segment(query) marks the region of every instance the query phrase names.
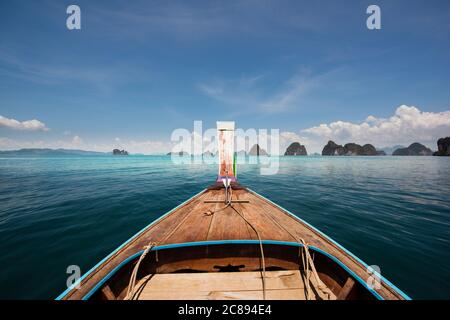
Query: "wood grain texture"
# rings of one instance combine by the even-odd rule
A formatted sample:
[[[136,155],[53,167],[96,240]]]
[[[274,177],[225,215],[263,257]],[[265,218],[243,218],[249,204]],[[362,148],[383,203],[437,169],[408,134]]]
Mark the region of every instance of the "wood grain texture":
[[[154,242],[158,245],[215,240],[238,240],[257,239],[257,235],[251,226],[242,219],[238,212],[246,218],[257,230],[263,240],[273,240],[293,242],[298,242],[302,237],[310,246],[314,246],[334,256],[361,278],[365,281],[370,276],[364,266],[331,241],[298,219],[254,193],[244,188],[233,190],[233,200],[248,200],[248,203],[233,203],[234,209],[230,207],[223,209],[224,202],[209,203],[204,201],[224,201],[224,191],[220,189],[206,190],[157,222],[150,225],[141,233],[125,245],[99,266],[82,281],[80,289],[70,291],[63,299],[80,299],[90,291],[95,285],[124,260],[140,251],[150,242]],[[400,295],[387,284],[381,283],[381,289],[375,290],[386,299],[402,299]],[[226,297],[230,292],[225,289],[222,293]],[[253,295],[260,295],[256,291]],[[273,293],[278,298],[278,294]]]
[[[261,272],[219,272],[221,273],[177,274],[159,274],[143,278],[138,285],[138,292],[135,298],[139,300],[160,299],[172,299],[176,300],[193,299],[239,299],[243,300],[252,299],[262,299],[263,292],[262,287]],[[266,272],[266,294],[269,299],[298,300],[305,300],[305,284],[303,278],[298,270],[288,270],[286,271],[274,271]],[[315,299],[319,298],[317,295],[312,298]],[[331,296],[330,299],[335,299],[335,296]]]
[[[340,293],[338,295],[338,299],[343,300],[345,300],[349,295],[355,284],[354,280],[353,279],[349,277],[345,283],[343,288],[342,288]]]

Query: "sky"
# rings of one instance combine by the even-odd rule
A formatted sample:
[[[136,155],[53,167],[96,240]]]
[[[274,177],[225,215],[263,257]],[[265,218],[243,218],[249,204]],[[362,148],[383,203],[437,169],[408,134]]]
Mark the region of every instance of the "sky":
[[[110,151],[114,148],[124,148],[133,153],[153,154],[171,151],[171,133],[178,128],[193,130],[194,120],[203,121],[203,128],[214,128],[217,120],[234,120],[239,128],[280,129],[282,149],[294,140],[305,144],[309,153],[319,152],[329,139],[341,144],[350,142],[374,144],[377,148],[421,142],[435,150],[437,138],[450,135],[450,1],[413,1],[307,1],[263,0],[193,1],[37,0],[2,0],[0,4],[0,150],[41,147]],[[71,3],[81,7],[81,30],[68,30],[66,9]],[[368,30],[366,8],[373,3],[381,8],[381,30]]]

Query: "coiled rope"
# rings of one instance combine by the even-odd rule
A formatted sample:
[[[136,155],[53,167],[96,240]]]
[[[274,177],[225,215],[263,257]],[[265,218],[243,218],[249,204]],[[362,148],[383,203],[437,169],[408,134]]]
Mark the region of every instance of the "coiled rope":
[[[149,251],[151,251],[151,249],[157,245],[155,242],[151,242],[146,246],[145,245],[144,250],[134,268],[131,275],[128,287],[126,297],[125,295],[125,300],[133,300],[135,294],[135,290],[136,278],[139,268],[140,264],[144,259]]]

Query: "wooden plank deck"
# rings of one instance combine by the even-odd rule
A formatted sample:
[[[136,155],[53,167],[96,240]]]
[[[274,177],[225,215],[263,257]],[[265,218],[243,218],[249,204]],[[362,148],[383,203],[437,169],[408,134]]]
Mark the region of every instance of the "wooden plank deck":
[[[215,201],[224,200],[224,190],[209,189],[192,199],[176,210],[153,224],[141,234],[132,240],[112,256],[84,279],[80,290],[73,290],[66,295],[64,299],[81,299],[101,279],[128,257],[142,250],[144,246],[151,242],[155,242],[159,245],[216,240],[231,240],[258,239],[255,231],[231,207],[223,208],[225,203],[206,203],[205,201],[211,200]],[[244,188],[239,190],[233,190],[233,200],[248,200],[248,203],[238,203],[232,204],[258,231],[263,240],[272,240],[296,242],[301,238],[311,245],[330,253],[346,265],[363,279],[367,279],[369,276],[364,266],[341,249],[306,225],[286,212],[257,195]],[[383,282],[381,289],[377,290],[385,299],[398,299],[399,295]]]
[[[200,273],[160,274],[150,275],[142,279],[138,284],[135,299],[140,300],[211,300],[218,299],[229,300],[233,299],[246,300],[261,300],[263,297],[263,293],[261,277],[261,272],[222,272],[218,273]],[[305,300],[305,284],[299,270],[288,270],[284,271],[272,271],[266,272],[266,298],[273,300]],[[332,294],[328,298],[334,301],[337,297]],[[315,296],[310,300],[315,300],[320,297]],[[317,285],[314,281],[312,285]]]

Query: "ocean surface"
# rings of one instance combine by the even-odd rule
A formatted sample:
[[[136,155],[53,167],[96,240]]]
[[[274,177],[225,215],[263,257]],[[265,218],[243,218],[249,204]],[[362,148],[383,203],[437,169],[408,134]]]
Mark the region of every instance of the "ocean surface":
[[[168,156],[133,156],[123,157],[103,156],[75,157],[0,158],[0,289],[0,299],[53,299],[65,290],[67,265],[79,265],[84,273],[142,228],[213,182],[217,172],[215,164],[173,164]],[[289,210],[327,234],[367,263],[380,266],[382,275],[415,299],[450,298],[450,158],[430,157],[387,157],[280,157],[279,174],[262,177],[259,164],[238,165],[238,177],[240,182]]]

